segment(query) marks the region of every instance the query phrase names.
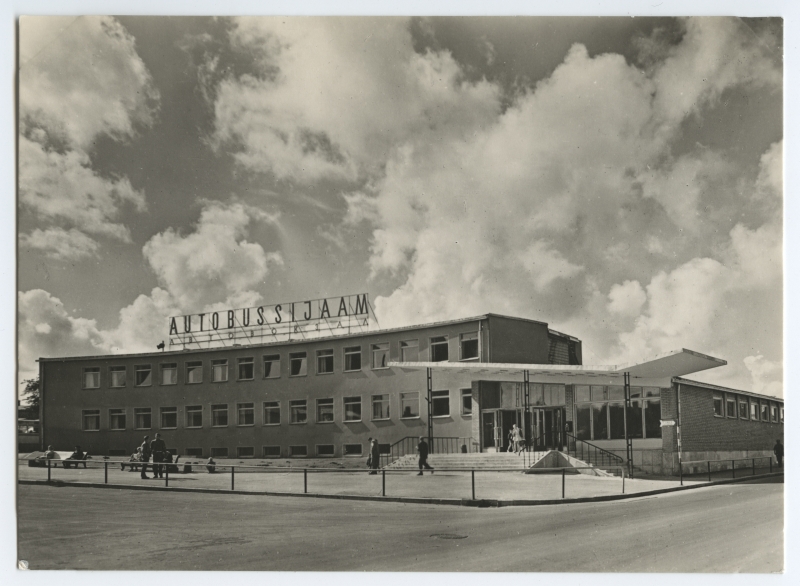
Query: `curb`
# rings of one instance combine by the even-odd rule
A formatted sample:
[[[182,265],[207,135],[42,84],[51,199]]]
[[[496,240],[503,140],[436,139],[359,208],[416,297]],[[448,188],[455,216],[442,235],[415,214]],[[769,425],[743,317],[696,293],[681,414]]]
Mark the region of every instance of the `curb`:
[[[269,491],[252,491],[175,487],[72,482],[37,480],[18,480],[19,485],[40,485],[62,487],[101,488],[108,489],[213,494],[225,494],[311,498],[343,500],[387,502],[417,504],[452,505],[481,508],[517,506],[531,506],[605,502],[632,499],[662,494],[722,485],[746,482],[760,479],[785,476],[783,471],[739,478],[719,480],[700,484],[672,487],[632,493],[586,497],[541,500],[519,499],[502,500],[498,499],[468,499],[417,497],[401,497],[358,495],[339,495],[319,493],[292,493]]]

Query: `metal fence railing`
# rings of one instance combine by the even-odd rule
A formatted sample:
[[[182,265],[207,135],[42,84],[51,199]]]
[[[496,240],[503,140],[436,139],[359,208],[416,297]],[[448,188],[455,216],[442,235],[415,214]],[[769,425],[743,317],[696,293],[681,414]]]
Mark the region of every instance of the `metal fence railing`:
[[[570,455],[589,464],[602,467],[615,467],[625,465],[625,460],[620,456],[597,446],[587,441],[579,439],[573,435],[566,433],[567,441],[565,447],[565,451]]]
[[[732,459],[720,460],[707,460],[685,461],[679,462],[679,474],[681,486],[682,485],[684,476],[690,476],[698,477],[702,475],[707,477],[708,482],[712,482],[712,474],[719,476],[726,476],[729,471],[732,479],[735,479],[737,469],[741,471],[751,471],[750,476],[756,476],[756,462],[760,463],[762,468],[769,468],[769,473],[773,473],[773,460],[771,456],[763,456],[761,457]],[[684,469],[689,467],[689,473],[684,475]]]

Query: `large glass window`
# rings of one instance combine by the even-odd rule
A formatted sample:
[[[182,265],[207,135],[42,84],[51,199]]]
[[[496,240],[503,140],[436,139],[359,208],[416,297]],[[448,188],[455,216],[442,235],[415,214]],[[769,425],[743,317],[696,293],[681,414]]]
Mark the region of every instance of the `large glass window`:
[[[748,419],[749,410],[748,399],[744,397],[739,397],[739,417],[742,419]]]
[[[140,430],[144,430],[151,429],[151,408],[134,408],[134,423],[135,429]]]
[[[306,352],[289,353],[290,361],[290,376],[306,376],[307,372],[307,356]]]
[[[629,409],[628,426],[628,436],[631,438],[643,438],[643,433],[644,429],[642,418],[643,418],[642,405],[641,400],[633,400]]]
[[[307,421],[307,400],[289,400],[290,414],[290,424],[305,424]]]
[[[217,359],[211,361],[212,367],[212,382],[226,382],[228,379],[228,359]]]
[[[390,418],[390,403],[388,394],[372,395],[372,420],[382,420]]]
[[[624,439],[625,435],[624,407],[624,403],[609,403],[609,439]]]
[[[403,393],[400,393],[401,418],[414,418],[419,417],[419,392],[407,392]]]
[[[661,403],[660,399],[646,399],[644,402],[645,437],[650,438],[661,437],[661,428],[660,424],[661,420]]]
[[[757,400],[751,400],[750,405],[750,419],[753,421],[759,421],[759,405]]]
[[[576,404],[575,415],[576,438],[584,440],[625,439],[625,419],[624,387],[597,385],[575,385],[574,390]],[[661,418],[660,403],[660,389],[656,387],[631,387],[631,405],[627,419],[628,436],[632,438],[660,438],[662,434],[660,424]]]
[[[466,360],[477,359],[479,355],[478,332],[460,334],[460,360]]]
[[[254,357],[243,357],[238,359],[238,380],[254,380]]]
[[[88,367],[83,369],[83,389],[92,389],[100,387],[100,367]]]
[[[280,401],[268,401],[264,403],[264,425],[279,425],[281,421],[280,408]]]
[[[344,405],[344,421],[348,422],[361,421],[362,417],[361,399],[360,395],[355,397],[344,397],[343,401]]]
[[[110,381],[109,386],[112,388],[120,388],[126,386],[126,366],[109,366]]]
[[[82,427],[83,431],[99,431],[100,427],[100,410],[82,410]]]
[[[765,422],[769,422],[769,404],[765,402],[761,402],[761,420]]]
[[[199,404],[194,406],[188,406],[185,408],[186,426],[188,428],[202,428],[203,422],[202,414],[203,408]]]
[[[264,373],[264,378],[267,379],[280,377],[280,357],[279,353],[274,355],[266,355],[263,357]]]
[[[726,416],[729,418],[737,418],[737,406],[736,397],[731,395],[726,395]]]
[[[361,371],[361,346],[355,346],[353,347],[348,347],[344,348],[344,371],[346,372]]]
[[[330,423],[334,422],[334,399],[332,398],[316,399],[317,411],[317,423]]]
[[[177,407],[161,407],[160,409],[161,429],[173,429],[177,428]]]
[[[471,387],[466,389],[460,389],[461,397],[461,414],[465,416],[472,415],[472,391]]]
[[[109,426],[110,430],[126,430],[126,414],[125,409],[109,409]]]
[[[237,403],[237,425],[242,426],[249,426],[254,425],[254,403]]]
[[[316,354],[317,358],[317,374],[326,374],[334,372],[334,351],[331,349],[326,349],[324,350],[318,350]]]
[[[437,337],[430,338],[430,346],[431,362],[449,361],[448,336],[441,336]]]
[[[186,363],[186,384],[196,384],[202,382],[202,369],[202,361],[191,361]]]
[[[372,359],[372,369],[387,368],[389,359],[389,343],[380,343],[371,345]]]
[[[152,366],[148,364],[149,365],[136,365],[134,368],[135,375],[135,379],[134,383],[136,387],[151,386],[152,384]]]
[[[450,409],[449,390],[440,390],[438,391],[432,391],[431,395],[432,409],[432,413],[434,417],[441,416],[450,416]]]
[[[401,362],[419,362],[419,344],[418,340],[408,340],[406,341],[401,341],[400,346]]]
[[[723,399],[721,395],[713,395],[713,408],[714,416],[723,417]]]
[[[558,406],[565,405],[565,385],[556,384],[552,385],[543,385],[543,392],[544,404],[550,406]]]
[[[228,404],[216,404],[211,406],[212,416],[212,427],[226,427],[228,424]]]
[[[161,365],[161,385],[173,385],[177,384],[177,363],[166,363]]]
[[[575,425],[576,433],[576,438],[580,440],[591,440],[591,408],[590,404],[576,405],[576,421]]]
[[[575,385],[575,399],[576,403],[591,402],[591,393],[589,385]]]
[[[607,403],[592,403],[593,431],[593,439],[597,440],[608,439],[608,407]]]

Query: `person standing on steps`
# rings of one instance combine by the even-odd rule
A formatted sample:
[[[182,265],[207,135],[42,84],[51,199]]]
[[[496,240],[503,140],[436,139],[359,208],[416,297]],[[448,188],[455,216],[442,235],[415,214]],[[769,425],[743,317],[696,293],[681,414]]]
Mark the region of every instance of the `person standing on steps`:
[[[146,435],[142,444],[140,447],[141,455],[141,460],[142,464],[140,477],[143,479],[148,479],[150,478],[146,475],[147,465],[146,463],[149,462],[151,454],[150,442],[149,441],[149,436]]]
[[[424,437],[420,437],[420,440],[418,444],[417,448],[419,455],[419,471],[418,476],[423,476],[423,468],[430,470],[433,475],[434,470],[427,462],[429,451],[429,447],[426,442]]]

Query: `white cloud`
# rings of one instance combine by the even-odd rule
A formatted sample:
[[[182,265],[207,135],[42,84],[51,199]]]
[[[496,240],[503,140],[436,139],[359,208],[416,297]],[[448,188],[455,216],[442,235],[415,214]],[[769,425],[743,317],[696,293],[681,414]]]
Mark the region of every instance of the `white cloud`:
[[[612,313],[633,316],[637,315],[640,311],[647,299],[647,295],[638,281],[630,281],[626,280],[622,285],[616,284],[612,286],[608,296],[609,301],[608,306],[608,311]]]
[[[48,257],[58,260],[72,261],[97,255],[98,243],[94,240],[78,230],[72,229],[68,231],[58,228],[44,230],[36,229],[29,234],[21,234],[20,243],[24,247],[43,251]]]
[[[782,362],[778,361],[771,361],[764,358],[761,354],[754,356],[748,356],[744,358],[744,363],[752,378],[753,391],[764,394],[783,397],[783,383],[782,385],[783,371]]]

